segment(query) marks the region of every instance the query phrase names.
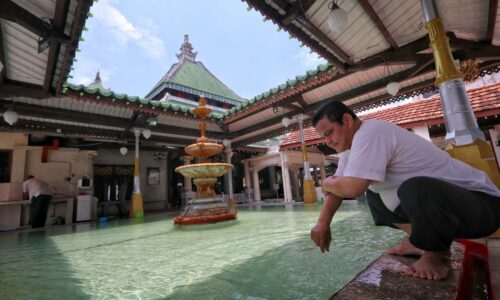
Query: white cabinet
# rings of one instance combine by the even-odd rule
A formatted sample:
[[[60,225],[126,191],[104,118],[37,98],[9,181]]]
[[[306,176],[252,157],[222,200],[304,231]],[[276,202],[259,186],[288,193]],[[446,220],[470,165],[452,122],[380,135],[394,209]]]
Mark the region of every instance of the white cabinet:
[[[80,195],[77,197],[76,210],[76,220],[77,222],[82,221],[86,221],[91,220],[92,195]]]

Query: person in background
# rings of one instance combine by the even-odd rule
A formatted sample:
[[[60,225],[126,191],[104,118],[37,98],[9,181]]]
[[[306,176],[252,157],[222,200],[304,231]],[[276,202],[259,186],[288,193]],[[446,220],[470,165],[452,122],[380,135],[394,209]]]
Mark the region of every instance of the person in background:
[[[41,180],[34,177],[35,176],[30,175],[23,183],[23,199],[29,199],[31,203],[30,206],[29,223],[33,228],[37,228],[44,227],[46,221],[49,205],[52,198],[52,194],[51,190],[47,184]]]

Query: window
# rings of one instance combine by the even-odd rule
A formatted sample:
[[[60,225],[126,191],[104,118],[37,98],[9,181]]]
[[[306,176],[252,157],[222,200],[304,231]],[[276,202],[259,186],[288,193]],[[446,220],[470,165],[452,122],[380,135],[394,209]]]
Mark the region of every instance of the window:
[[[10,182],[11,167],[12,155],[12,151],[8,150],[0,150],[0,183]]]

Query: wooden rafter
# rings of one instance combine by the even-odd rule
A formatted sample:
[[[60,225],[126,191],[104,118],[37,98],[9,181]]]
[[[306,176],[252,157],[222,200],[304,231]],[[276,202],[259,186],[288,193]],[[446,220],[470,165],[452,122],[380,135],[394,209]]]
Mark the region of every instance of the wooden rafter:
[[[58,96],[60,96],[63,83],[66,79],[66,75],[68,74],[68,70],[73,62],[71,60],[74,56],[74,52],[76,49],[76,43],[70,43],[66,49],[64,56],[62,65],[59,74],[58,81],[57,79],[55,94]],[[71,29],[70,37],[74,42],[78,37],[79,33],[81,33],[82,28],[77,25],[81,23],[81,19],[86,17],[87,14],[90,9],[90,5],[86,4],[87,0],[79,0],[74,14],[74,17]]]
[[[56,67],[57,63],[57,57],[59,56],[60,48],[60,43],[54,40],[50,44],[48,57],[47,61],[45,77],[43,86],[43,90],[47,92],[50,88],[54,77],[54,71]],[[62,32],[64,31],[65,22],[69,7],[69,1],[61,0],[57,0],[55,8],[55,12],[54,17],[52,24],[55,30]]]
[[[468,50],[489,50],[496,51],[500,52],[500,46],[499,46],[488,44],[484,42],[478,42],[465,39],[459,38],[452,32],[446,33],[449,38],[451,48],[452,47]]]
[[[359,3],[364,10],[377,27],[381,32],[392,48],[397,49],[398,47],[397,43],[396,42],[382,21],[371,5],[368,0],[358,0]]]
[[[103,126],[108,126],[120,128],[127,133],[133,127],[135,120],[134,118],[129,119],[104,115],[85,113],[65,109],[46,107],[18,102],[16,102],[15,107],[16,112],[20,115],[53,120],[64,122],[73,122],[98,125]],[[167,134],[173,134],[187,136],[195,138],[199,136],[199,130],[163,124],[158,124],[157,126],[150,128],[154,131]],[[207,135],[209,138],[222,139],[224,134],[218,132],[207,131]],[[0,100],[0,107],[9,105],[13,102],[5,100]]]
[[[23,8],[10,0],[2,0],[0,3],[0,18],[16,23],[22,26],[37,35],[41,37],[45,37],[57,40],[61,42],[67,42],[71,39],[61,31],[58,30],[52,26]]]
[[[0,98],[17,97],[23,97],[21,96],[27,97],[34,98],[38,99],[45,98],[52,96],[51,94],[47,92],[42,90],[42,86],[21,82],[11,80],[7,79],[4,79],[4,83],[0,85]]]
[[[417,65],[417,66],[414,71],[415,72],[410,73],[405,79],[409,79],[416,76],[417,75],[423,70],[425,69],[434,62],[434,58],[430,58],[430,59]]]
[[[299,125],[300,124],[296,123],[291,125],[287,128],[286,129],[282,127],[271,130],[267,132],[238,141],[233,143],[232,147],[240,147],[257,142],[264,140],[264,139],[280,135],[281,134],[286,130],[287,131],[294,131],[299,129]],[[281,117],[280,120],[281,122]]]
[[[491,44],[493,39],[495,26],[496,24],[496,19],[498,7],[498,0],[490,0],[489,3],[488,23],[487,28],[486,43]]]
[[[321,105],[321,104],[332,101],[343,101],[357,97],[385,87],[387,84],[387,78],[382,78],[377,80],[359,87],[352,89],[340,94],[332,96],[317,102],[311,105],[306,108],[305,112],[313,111]],[[411,68],[392,75],[390,76],[391,80],[396,81],[401,81],[407,79],[409,75],[420,69],[421,72],[432,71],[432,67],[428,66],[422,70],[419,65],[418,65]]]
[[[299,110],[302,108],[293,104],[285,103],[286,104],[282,104],[281,106],[289,110]]]
[[[299,103],[303,110],[304,109],[309,105],[305,102],[305,101],[303,97],[303,94],[299,94],[301,95],[297,95],[296,100]]]

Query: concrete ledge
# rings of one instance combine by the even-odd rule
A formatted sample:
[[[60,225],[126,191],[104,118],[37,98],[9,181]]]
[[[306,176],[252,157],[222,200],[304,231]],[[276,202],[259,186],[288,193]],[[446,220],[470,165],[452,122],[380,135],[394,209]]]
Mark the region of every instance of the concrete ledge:
[[[358,275],[349,283],[336,293],[330,299],[340,300],[363,299],[405,300],[416,299],[455,299],[456,289],[460,274],[461,263],[463,258],[463,246],[453,242],[452,249],[452,270],[447,279],[438,281],[421,279],[408,276],[401,274],[407,266],[412,264],[417,258],[400,257],[392,255],[384,254]]]
[[[500,299],[500,239],[496,238],[490,238],[486,240],[489,253],[489,265],[493,292],[496,299]]]

